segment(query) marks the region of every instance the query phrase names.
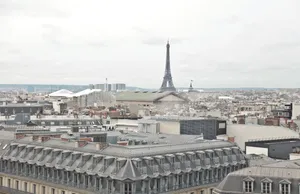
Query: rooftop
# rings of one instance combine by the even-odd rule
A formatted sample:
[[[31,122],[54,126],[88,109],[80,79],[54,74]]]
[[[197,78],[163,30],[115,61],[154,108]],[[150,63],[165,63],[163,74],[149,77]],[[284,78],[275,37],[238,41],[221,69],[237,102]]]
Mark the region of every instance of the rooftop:
[[[88,95],[94,92],[100,92],[103,90],[99,89],[85,89],[85,90],[78,92],[74,94],[73,93],[73,97],[77,97],[85,95]]]
[[[128,140],[145,141],[149,143],[166,144],[186,143],[201,141],[203,141],[203,136],[197,135],[184,135],[164,134],[158,134],[142,133],[134,132],[131,132],[127,133],[119,135],[120,139]],[[107,133],[110,134],[110,132]]]
[[[51,97],[71,97],[73,94],[74,93],[70,91],[65,89],[60,89],[62,90],[59,90],[48,95]]]
[[[46,104],[31,103],[10,103],[8,104],[4,104],[0,105],[0,107],[42,107]]]
[[[161,120],[174,121],[190,120],[224,120],[216,117],[191,117],[175,116],[154,116],[149,118],[153,120],[158,120],[163,121]]]
[[[256,166],[243,169],[236,171],[232,173],[233,175],[248,176],[252,176],[271,177],[290,178],[292,177],[295,178],[300,178],[300,159],[297,160],[283,161],[281,161],[272,163],[259,166]]]
[[[116,98],[117,101],[132,101],[149,102],[153,102],[165,97],[169,95],[173,95],[177,97],[185,100],[184,98],[174,92],[167,91],[163,92],[153,91],[154,92],[143,91],[145,92],[138,91],[134,92],[130,91],[125,91],[127,92],[121,92],[117,93]]]
[[[247,142],[247,145],[256,146],[272,145],[285,144],[293,143],[297,142],[300,143],[300,139],[298,138],[283,138],[285,137],[281,138],[275,139],[270,139],[254,141]]]

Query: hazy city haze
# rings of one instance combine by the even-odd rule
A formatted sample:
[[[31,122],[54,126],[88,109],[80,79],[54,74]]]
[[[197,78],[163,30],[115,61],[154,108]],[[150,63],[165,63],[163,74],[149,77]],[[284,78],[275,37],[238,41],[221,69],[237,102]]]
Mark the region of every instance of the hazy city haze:
[[[122,82],[128,85],[149,88],[159,88],[163,77],[165,65],[165,44],[170,38],[171,48],[171,69],[175,86],[180,87],[184,86],[188,87],[190,79],[194,79],[194,87],[299,87],[300,81],[298,74],[300,67],[300,27],[299,22],[300,14],[299,10],[300,0],[243,0],[187,0],[183,1],[169,0],[153,0],[149,1],[131,0],[108,1],[90,0],[83,1],[75,0],[0,0],[0,63],[1,83],[81,84],[98,83],[104,83],[106,76],[109,82]]]

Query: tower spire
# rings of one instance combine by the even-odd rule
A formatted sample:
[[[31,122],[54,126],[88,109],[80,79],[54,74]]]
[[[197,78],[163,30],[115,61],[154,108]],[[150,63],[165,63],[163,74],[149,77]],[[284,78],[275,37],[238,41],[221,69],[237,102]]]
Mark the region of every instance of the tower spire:
[[[161,91],[176,91],[176,88],[174,86],[171,73],[170,62],[170,46],[169,41],[168,39],[166,46],[166,60],[165,69],[165,73],[162,84],[160,90]]]
[[[192,83],[193,81],[192,79],[190,82],[190,89],[193,89]]]

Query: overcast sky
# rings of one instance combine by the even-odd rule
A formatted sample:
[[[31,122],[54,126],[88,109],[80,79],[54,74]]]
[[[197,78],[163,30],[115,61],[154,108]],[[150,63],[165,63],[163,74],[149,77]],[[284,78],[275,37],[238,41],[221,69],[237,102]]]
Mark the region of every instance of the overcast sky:
[[[109,82],[122,82],[132,86],[159,88],[164,74],[165,56],[165,44],[169,37],[171,45],[171,69],[175,86],[188,86],[190,80],[194,79],[194,86],[202,88],[213,87],[300,87],[300,81],[300,0],[163,0],[43,0],[0,0],[0,67],[1,83],[81,84],[98,83],[104,83],[107,76]]]

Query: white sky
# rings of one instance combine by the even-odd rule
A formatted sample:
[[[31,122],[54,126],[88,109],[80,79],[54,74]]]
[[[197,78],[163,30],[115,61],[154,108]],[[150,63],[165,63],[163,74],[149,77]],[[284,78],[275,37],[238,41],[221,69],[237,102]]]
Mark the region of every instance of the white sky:
[[[122,82],[132,86],[155,88],[160,88],[164,72],[165,58],[165,44],[169,37],[171,44],[171,68],[175,86],[187,86],[192,78],[196,87],[300,87],[300,77],[298,73],[300,69],[300,0],[294,0],[147,0],[11,0],[0,0],[0,67],[1,83],[81,84],[98,83],[104,83],[107,76],[109,82]]]

